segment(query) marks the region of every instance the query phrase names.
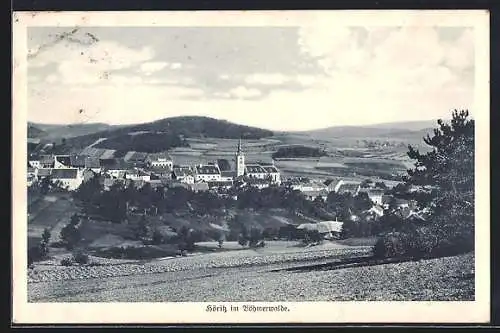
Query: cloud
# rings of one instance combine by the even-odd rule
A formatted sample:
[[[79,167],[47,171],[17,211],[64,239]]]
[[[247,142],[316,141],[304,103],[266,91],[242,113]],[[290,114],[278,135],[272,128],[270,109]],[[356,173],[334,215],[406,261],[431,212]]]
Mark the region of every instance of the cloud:
[[[229,92],[231,96],[240,99],[245,99],[258,97],[262,94],[260,90],[253,88],[247,88],[243,86],[237,86],[239,87],[230,90]]]
[[[145,62],[147,63],[142,63],[140,66],[140,70],[147,75],[148,75],[161,70],[167,66],[169,64],[165,62]]]
[[[449,116],[450,109],[474,107],[473,83],[474,43],[473,31],[466,30],[456,37],[443,41],[432,27],[411,28],[381,27],[351,29],[347,28],[332,29],[330,24],[319,23],[299,29],[298,51],[305,62],[317,64],[323,72],[319,75],[308,72],[280,71],[274,67],[262,66],[251,73],[232,72],[223,64],[203,67],[196,63],[196,71],[185,71],[189,64],[179,62],[182,58],[157,61],[152,47],[130,48],[114,42],[103,41],[90,46],[71,43],[56,45],[30,59],[30,66],[39,66],[32,76],[41,78],[41,82],[31,81],[29,85],[29,120],[36,121],[62,123],[85,121],[100,121],[114,124],[144,122],[177,115],[203,115],[266,128],[298,130],[338,125],[349,125],[399,121],[432,119]],[[253,48],[265,47],[252,40]],[[142,69],[155,74],[146,75]],[[82,107],[84,114],[77,113]],[[299,83],[303,89],[296,89]]]
[[[90,45],[73,42],[61,42],[50,47],[43,48],[34,56],[28,60],[28,65],[33,68],[44,67],[55,63],[57,70],[57,76],[62,84],[95,84],[99,82],[108,75],[110,71],[126,69],[143,63],[153,58],[155,52],[149,47],[144,47],[141,49],[135,49],[129,48],[112,41],[100,41]]]
[[[258,73],[247,76],[244,81],[249,84],[254,84],[275,85],[280,85],[285,83],[290,80],[290,78],[283,74],[279,73]]]
[[[471,30],[465,30],[458,40],[446,41],[440,40],[437,30],[432,27],[416,27],[388,28],[371,27],[367,29],[365,38],[360,38],[358,30],[344,27],[325,29],[325,22],[299,29],[299,43],[302,52],[314,58],[329,77],[324,81],[324,85],[334,85],[344,90],[341,85],[352,84],[360,89],[390,92],[413,90],[433,92],[439,89],[468,83],[461,82],[464,69],[473,67],[474,63],[473,54],[473,38]]]

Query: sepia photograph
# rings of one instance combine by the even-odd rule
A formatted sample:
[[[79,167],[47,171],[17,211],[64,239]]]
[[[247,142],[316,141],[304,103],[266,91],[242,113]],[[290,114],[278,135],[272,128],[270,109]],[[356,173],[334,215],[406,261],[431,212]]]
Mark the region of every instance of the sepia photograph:
[[[116,316],[136,318],[150,310],[125,311],[123,305],[162,304],[197,307],[190,315],[203,314],[206,321],[230,321],[239,316],[252,316],[249,321],[272,321],[272,316],[306,322],[307,306],[323,306],[314,320],[327,321],[329,310],[332,320],[356,320],[356,303],[372,322],[384,304],[407,310],[420,304],[425,312],[413,320],[485,321],[489,319],[489,152],[488,13],[480,11],[444,12],[407,11],[396,14],[382,11],[336,12],[273,12],[149,13],[14,13],[14,144],[14,290],[23,306],[63,306],[77,313],[80,302],[92,306],[109,305]],[[188,307],[179,308],[178,318],[190,316]],[[379,318],[388,321],[391,309]],[[431,310],[435,302],[444,310]],[[163,313],[171,320],[175,313]]]

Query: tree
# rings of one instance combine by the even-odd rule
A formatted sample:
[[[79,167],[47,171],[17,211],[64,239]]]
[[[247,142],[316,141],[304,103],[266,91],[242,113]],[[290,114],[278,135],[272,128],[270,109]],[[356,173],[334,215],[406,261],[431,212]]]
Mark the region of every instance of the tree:
[[[81,234],[79,229],[76,225],[71,222],[64,227],[63,227],[60,233],[60,237],[62,241],[65,245],[67,249],[73,249],[75,245],[79,242],[81,238]]]
[[[50,177],[46,177],[44,178],[43,178],[40,184],[40,190],[41,194],[45,195],[49,192],[50,188]]]
[[[355,211],[360,212],[362,212],[369,209],[374,205],[366,192],[360,192],[359,194],[354,197],[354,207]]]
[[[178,237],[179,235],[179,240],[180,242],[179,247],[181,250],[185,250],[190,251],[194,249],[195,241],[195,240],[193,236],[193,230],[185,226],[184,226],[179,230]]]
[[[241,230],[240,234],[238,238],[238,241],[239,245],[244,246],[246,246],[249,242],[249,236],[247,228],[243,225],[241,228]]]
[[[146,216],[142,215],[134,229],[134,232],[137,239],[147,238],[149,236],[150,230],[150,229]]]
[[[152,239],[152,243],[156,245],[161,244],[164,242],[164,239],[162,234],[160,230],[159,229],[155,229],[153,232]]]
[[[250,232],[250,235],[248,239],[248,245],[251,247],[256,247],[260,240],[262,240],[262,233],[260,229],[256,228],[252,228]]]
[[[411,239],[416,239],[418,244],[421,237],[437,237],[437,241],[425,241],[424,249],[431,255],[449,255],[473,250],[474,246],[474,120],[469,119],[469,114],[467,110],[458,111],[454,110],[450,124],[438,120],[438,128],[434,129],[434,135],[425,137],[424,142],[431,147],[431,151],[423,154],[413,147],[408,146],[408,156],[415,161],[414,168],[409,170],[404,179],[405,183],[392,191],[394,196],[403,196],[417,200],[418,208],[427,214],[429,222],[424,233],[423,226],[416,226],[412,232],[408,222],[400,223],[395,216],[388,216],[381,221],[388,227],[393,230],[404,228],[413,233]],[[409,191],[412,186],[415,190]]]
[[[50,230],[47,228],[45,228],[42,234],[42,242],[46,244],[49,244],[51,236]]]

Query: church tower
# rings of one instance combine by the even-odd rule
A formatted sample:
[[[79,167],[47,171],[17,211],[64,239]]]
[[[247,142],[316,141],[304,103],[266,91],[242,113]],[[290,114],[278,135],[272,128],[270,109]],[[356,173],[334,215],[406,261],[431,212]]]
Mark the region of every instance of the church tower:
[[[241,140],[240,138],[238,145],[238,147],[236,155],[236,176],[238,177],[244,175],[245,165],[245,158],[243,152],[241,148]]]

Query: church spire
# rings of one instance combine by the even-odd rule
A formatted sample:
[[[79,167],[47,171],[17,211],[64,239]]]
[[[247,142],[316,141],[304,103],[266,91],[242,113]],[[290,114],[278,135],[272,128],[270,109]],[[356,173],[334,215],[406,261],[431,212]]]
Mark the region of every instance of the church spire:
[[[240,138],[238,143],[238,147],[237,152],[239,154],[241,154],[242,150],[241,149],[241,138]]]

